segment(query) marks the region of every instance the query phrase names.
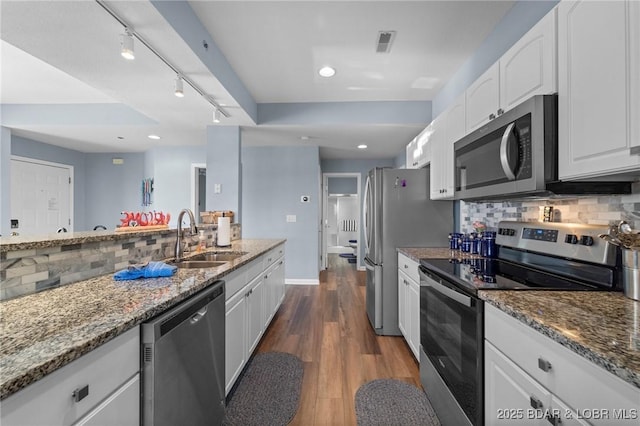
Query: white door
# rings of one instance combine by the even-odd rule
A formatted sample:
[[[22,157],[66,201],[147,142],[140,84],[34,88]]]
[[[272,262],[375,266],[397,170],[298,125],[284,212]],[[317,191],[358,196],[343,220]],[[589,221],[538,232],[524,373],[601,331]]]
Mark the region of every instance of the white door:
[[[71,211],[72,213],[71,182],[72,167],[59,164],[39,162],[34,160],[11,158],[11,210],[12,230],[22,235],[42,234],[56,232],[59,228],[64,228],[71,232],[72,228]]]

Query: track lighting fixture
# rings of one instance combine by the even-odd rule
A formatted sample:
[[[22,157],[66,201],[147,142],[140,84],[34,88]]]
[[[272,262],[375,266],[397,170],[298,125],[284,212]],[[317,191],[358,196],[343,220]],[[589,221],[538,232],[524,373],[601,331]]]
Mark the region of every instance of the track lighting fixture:
[[[129,29],[125,27],[125,33],[121,35],[121,56],[127,60],[131,60],[135,59],[134,48],[134,43],[133,36]]]
[[[175,81],[175,88],[174,93],[176,97],[180,97],[180,98],[184,97],[183,82],[182,78],[178,75]]]
[[[213,114],[213,122],[216,123],[220,123],[220,110],[217,108],[215,108]]]

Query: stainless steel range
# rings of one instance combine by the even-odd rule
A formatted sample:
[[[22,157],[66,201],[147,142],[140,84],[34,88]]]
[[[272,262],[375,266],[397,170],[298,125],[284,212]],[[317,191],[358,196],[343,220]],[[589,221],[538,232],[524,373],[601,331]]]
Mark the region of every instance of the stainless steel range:
[[[597,236],[610,231],[607,226],[558,223],[520,222],[503,221],[499,224],[496,240],[498,247],[498,258],[475,258],[465,253],[453,252],[451,259],[421,259],[420,320],[421,346],[420,372],[423,385],[443,425],[480,425],[484,423],[483,370],[483,341],[484,335],[483,302],[478,296],[478,290],[564,290],[587,291],[619,291],[621,278],[620,257],[615,247]]]

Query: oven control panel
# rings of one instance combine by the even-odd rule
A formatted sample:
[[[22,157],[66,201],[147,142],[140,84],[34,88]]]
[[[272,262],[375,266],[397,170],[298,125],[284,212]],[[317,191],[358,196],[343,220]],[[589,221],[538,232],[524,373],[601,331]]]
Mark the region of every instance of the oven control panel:
[[[557,242],[558,238],[558,230],[552,229],[530,228],[526,227],[523,229],[522,238],[524,239],[528,239],[540,241]]]
[[[497,246],[502,246],[567,258],[602,264],[615,265],[616,257],[616,247],[599,238],[598,234],[609,234],[609,227],[605,225],[594,225],[553,222],[534,222],[500,221],[496,238]]]

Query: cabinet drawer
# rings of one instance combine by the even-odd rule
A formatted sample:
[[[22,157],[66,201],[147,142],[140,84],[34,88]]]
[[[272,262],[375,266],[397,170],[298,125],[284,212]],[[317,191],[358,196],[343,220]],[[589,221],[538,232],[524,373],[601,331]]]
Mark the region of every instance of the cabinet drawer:
[[[247,273],[248,267],[245,266],[221,278],[225,281],[225,300],[227,301],[237,293],[241,289],[247,284]]]
[[[263,257],[263,270],[265,270],[271,265],[278,259],[284,255],[284,245],[282,244],[268,251]]]
[[[259,256],[259,257],[250,262],[246,267],[247,271],[247,281],[251,281],[256,277],[262,274],[264,270],[263,260],[263,256]]]
[[[640,410],[640,390],[563,346],[489,304],[485,304],[485,338],[527,373],[573,408],[579,410],[598,408],[607,408],[611,410]]]
[[[121,335],[16,393],[2,402],[2,424],[13,425],[69,425],[91,410],[124,383],[139,372],[140,344],[139,326],[135,328]],[[88,385],[88,394],[78,402],[74,402],[73,392]],[[139,404],[138,395],[134,404]]]
[[[411,279],[417,283],[419,283],[420,279],[418,269],[418,262],[411,259],[402,253],[398,253],[398,269],[405,273]]]

